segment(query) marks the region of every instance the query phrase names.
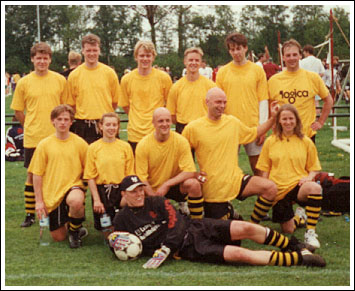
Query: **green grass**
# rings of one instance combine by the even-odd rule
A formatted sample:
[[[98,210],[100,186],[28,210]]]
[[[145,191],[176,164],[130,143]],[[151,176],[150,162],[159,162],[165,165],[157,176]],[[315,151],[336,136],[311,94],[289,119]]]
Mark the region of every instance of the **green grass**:
[[[350,286],[350,223],[345,221],[344,216],[328,218],[323,216],[317,227],[317,231],[322,247],[316,252],[324,257],[327,262],[326,268],[286,267],[259,267],[243,265],[212,264],[195,262],[170,260],[157,270],[145,270],[141,267],[148,258],[140,258],[136,261],[126,262],[119,262],[105,245],[100,233],[94,229],[93,224],[90,196],[86,197],[86,220],[83,224],[89,229],[89,236],[85,238],[81,249],[73,250],[69,248],[67,241],[52,244],[48,247],[39,247],[39,233],[38,220],[32,227],[24,229],[19,226],[24,218],[24,204],[23,193],[26,171],[21,162],[5,162],[5,191],[4,195],[5,209],[4,221],[5,229],[5,286],[12,286],[163,286]],[[350,175],[350,155],[330,145],[333,133],[327,124],[317,135],[317,145],[323,170],[334,172],[335,176]],[[249,217],[255,201],[254,196],[242,202],[234,201],[234,205],[245,218]],[[241,152],[240,165],[244,172],[251,173],[247,157],[242,148]],[[250,241],[244,241],[242,246],[254,249],[274,249],[258,245]],[[298,229],[295,234],[299,239],[303,239],[304,229]],[[279,225],[267,222],[262,223],[279,231]],[[350,121],[338,119],[339,124],[350,126]],[[6,112],[11,113],[8,107],[11,98],[6,98]],[[126,140],[126,134],[122,133],[121,138]]]

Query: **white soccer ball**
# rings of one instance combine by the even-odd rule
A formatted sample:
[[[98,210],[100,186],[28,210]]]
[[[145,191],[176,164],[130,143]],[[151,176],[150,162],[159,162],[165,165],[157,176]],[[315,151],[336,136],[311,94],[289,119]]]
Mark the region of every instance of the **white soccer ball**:
[[[141,241],[138,237],[133,234],[126,232],[115,231],[110,234],[108,238],[110,246],[112,247],[117,258],[122,261],[133,260],[139,257],[142,252],[143,247]]]

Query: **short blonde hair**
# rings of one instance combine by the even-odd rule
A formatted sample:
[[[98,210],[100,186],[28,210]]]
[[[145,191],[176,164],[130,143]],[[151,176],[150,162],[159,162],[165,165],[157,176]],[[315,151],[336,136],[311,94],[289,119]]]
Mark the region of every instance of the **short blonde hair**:
[[[202,49],[198,47],[194,47],[186,49],[184,53],[184,57],[185,57],[190,53],[196,53],[200,54],[201,58],[202,58],[204,54]]]
[[[142,48],[147,51],[153,54],[153,55],[155,58],[157,54],[153,42],[149,41],[141,40],[136,43],[134,50],[134,57],[137,58],[138,52],[139,49]]]
[[[97,35],[93,34],[89,34],[85,36],[82,39],[82,47],[83,49],[86,43],[93,45],[98,44],[99,47],[101,43],[101,42],[100,38]]]
[[[74,51],[70,51],[68,55],[68,63],[71,65],[79,65],[81,62],[82,57],[81,54],[78,53]]]
[[[74,111],[72,107],[66,104],[61,104],[54,108],[51,112],[51,121],[53,121],[55,119],[61,114],[65,112],[68,112],[70,116],[71,121],[75,120],[74,119]]]

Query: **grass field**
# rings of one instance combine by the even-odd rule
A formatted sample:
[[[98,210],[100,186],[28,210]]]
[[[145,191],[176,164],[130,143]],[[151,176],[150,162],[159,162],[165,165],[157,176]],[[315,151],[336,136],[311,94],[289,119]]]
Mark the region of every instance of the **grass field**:
[[[23,192],[26,173],[22,162],[5,162],[5,193],[2,193],[2,201],[5,205],[2,227],[5,227],[5,260],[2,256],[5,267],[5,286],[97,286],[154,286],[158,288],[164,286],[313,286],[308,289],[318,286],[337,286],[332,289],[353,285],[352,272],[352,253],[349,247],[353,241],[350,223],[346,221],[345,216],[328,218],[322,216],[317,228],[321,246],[317,253],[323,256],[327,262],[326,268],[286,267],[259,267],[243,265],[212,264],[195,262],[170,260],[157,270],[145,270],[141,267],[148,258],[140,258],[136,261],[126,262],[119,262],[105,245],[101,236],[94,228],[92,219],[91,202],[88,194],[86,201],[86,220],[83,225],[89,229],[89,236],[84,239],[83,247],[79,249],[70,249],[67,242],[54,243],[47,247],[39,247],[39,231],[38,220],[32,227],[23,229],[19,226],[24,218],[24,203]],[[341,150],[331,146],[332,130],[326,124],[317,136],[317,144],[320,160],[324,171],[334,172],[336,177],[344,175],[350,175],[350,155]],[[234,205],[245,218],[250,216],[256,198],[249,198],[243,202],[233,201]],[[241,151],[240,165],[244,172],[251,173],[245,152]],[[261,246],[249,241],[244,241],[242,246],[254,249],[272,249],[274,248]],[[351,122],[347,119],[339,119],[338,123],[349,127]],[[304,229],[298,229],[295,234],[299,239],[303,239]],[[280,231],[279,225],[268,222],[262,223]],[[5,99],[6,113],[12,113],[9,109],[10,97]],[[349,131],[338,133],[339,137],[350,136]],[[126,134],[122,133],[121,138],[126,140]]]

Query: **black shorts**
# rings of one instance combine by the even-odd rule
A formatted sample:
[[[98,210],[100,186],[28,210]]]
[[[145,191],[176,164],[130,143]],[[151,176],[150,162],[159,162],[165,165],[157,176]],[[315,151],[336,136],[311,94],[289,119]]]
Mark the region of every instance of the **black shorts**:
[[[283,223],[288,221],[294,217],[293,204],[296,203],[300,205],[300,206],[304,206],[307,204],[296,199],[300,188],[298,185],[290,191],[283,199],[279,201],[273,206],[272,211],[272,221],[276,223]]]
[[[187,124],[183,124],[178,122],[176,123],[176,127],[175,131],[181,134]]]
[[[99,195],[101,201],[104,205],[106,212],[111,218],[111,221],[113,221],[116,211],[119,207],[122,197],[118,187],[118,184],[110,184],[108,185],[97,185],[97,187]],[[94,227],[98,230],[102,230],[100,219],[101,214],[97,213],[93,211],[94,223]],[[93,198],[92,200],[92,207],[93,205]]]
[[[68,195],[72,190],[80,188],[84,193],[86,191],[85,190],[77,186],[75,186],[71,188],[71,189],[67,191],[62,201],[58,207],[51,212],[49,213],[50,227],[50,231],[53,231],[58,229],[66,224],[69,220],[69,207],[66,202],[66,199]]]
[[[98,127],[99,120],[87,120],[75,119],[70,129],[70,131],[80,136],[81,137],[89,144],[101,138],[102,136],[99,130],[99,125]]]
[[[36,148],[24,148],[24,167],[27,168],[29,167],[31,161],[34,154]]]
[[[224,258],[223,256],[225,245],[233,245],[233,241],[231,241],[230,232],[230,228],[231,220],[221,220],[206,218],[201,219],[192,219],[188,228],[182,247],[179,251],[178,255],[184,259],[195,261],[202,261],[214,263],[217,262],[224,262]]]
[[[165,196],[166,198],[171,199],[177,202],[185,202],[187,198],[188,193],[181,193],[180,190],[180,185],[176,185],[172,187],[171,187]]]
[[[232,219],[234,213],[233,206],[228,202],[222,202],[218,203],[214,202],[204,202],[204,207],[205,217],[219,219],[223,218],[227,216]],[[244,175],[239,193],[236,199],[240,200],[244,200],[246,198],[241,196],[241,195],[252,176],[248,175]]]

